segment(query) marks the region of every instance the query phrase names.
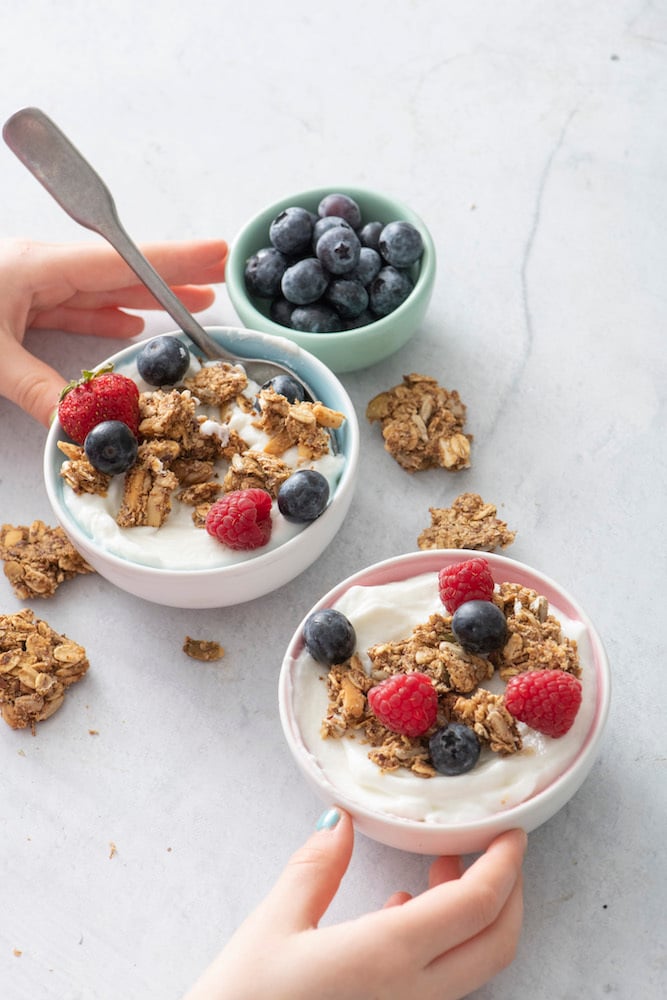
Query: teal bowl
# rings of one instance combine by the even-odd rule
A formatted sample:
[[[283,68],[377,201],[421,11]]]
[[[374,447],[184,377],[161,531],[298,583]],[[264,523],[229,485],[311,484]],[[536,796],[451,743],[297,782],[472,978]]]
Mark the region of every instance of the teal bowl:
[[[405,204],[380,193],[355,187],[339,187],[329,186],[292,194],[269,206],[251,218],[242,228],[232,243],[226,269],[226,284],[230,299],[242,323],[248,327],[291,340],[312,354],[338,374],[366,368],[382,361],[404,346],[418,330],[424,318],[433,291],[436,269],[436,255],[432,238],[422,219]],[[413,266],[412,275],[415,285],[407,299],[393,312],[362,327],[335,333],[313,333],[297,331],[274,322],[269,315],[270,301],[253,297],[247,291],[244,278],[245,261],[260,249],[269,245],[269,227],[272,220],[287,207],[300,206],[316,213],[320,199],[333,191],[347,194],[360,204],[363,222],[376,220],[386,223],[402,219],[413,224],[422,234],[424,250],[421,260]]]

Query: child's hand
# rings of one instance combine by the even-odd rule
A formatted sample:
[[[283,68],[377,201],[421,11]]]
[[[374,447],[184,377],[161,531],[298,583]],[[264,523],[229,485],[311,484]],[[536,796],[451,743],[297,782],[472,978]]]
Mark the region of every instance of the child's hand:
[[[338,925],[317,929],[318,923],[336,893],[351,856],[353,841],[352,822],[343,812],[334,828],[317,831],[293,857],[266,899],[246,921],[188,995],[185,1000],[253,1000],[264,995],[277,1000],[399,1000],[414,996],[422,1000],[457,1000],[477,988],[513,960],[522,920],[521,865],[526,843],[525,833],[516,830],[503,835],[462,875],[459,858],[443,857],[432,863],[429,890],[414,898],[400,892],[391,897],[384,909]]]
[[[27,329],[56,329],[71,332],[128,339],[141,333],[144,323],[141,317],[123,312],[123,308],[143,310],[160,307],[113,248],[86,244],[60,245],[11,240],[0,242],[0,350],[3,361],[0,367],[0,392],[46,426],[54,411],[65,380],[54,370],[28,352],[22,344]],[[215,292],[208,285],[223,282],[227,247],[223,240],[152,244],[141,248],[153,265],[191,311],[199,311],[212,304]]]

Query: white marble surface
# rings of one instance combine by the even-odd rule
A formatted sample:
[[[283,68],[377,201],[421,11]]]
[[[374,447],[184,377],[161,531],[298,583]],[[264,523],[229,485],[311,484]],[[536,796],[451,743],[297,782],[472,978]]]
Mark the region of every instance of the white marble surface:
[[[615,677],[608,733],[592,775],[566,809],[530,837],[526,868],[526,921],[517,961],[475,1000],[653,999],[666,995],[664,896],[665,781],[664,694],[665,349],[667,10],[664,0],[534,0],[413,0],[409,3],[255,3],[27,0],[5,5],[0,32],[0,118],[27,104],[39,105],[60,123],[109,182],[128,230],[139,240],[233,235],[246,216],[292,189],[347,183],[374,186],[409,202],[429,222],[439,253],[438,283],[427,319],[415,341],[381,366],[343,378],[362,416],[362,476],[350,516],[337,541],[314,566],[281,592],[233,610],[182,612],[138,602],[95,577],[71,582],[35,610],[90,651],[91,673],[35,736],[0,727],[0,996],[5,1000],[175,1000],[276,876],[287,855],[310,832],[321,806],[302,785],[283,744],[276,708],[276,681],[282,650],[311,600],[354,569],[413,547],[432,506],[445,506],[465,488],[494,501],[519,536],[508,554],[534,565],[576,593],[604,636]],[[409,371],[430,372],[463,396],[475,438],[472,469],[457,476],[435,472],[409,477],[383,452],[377,431],[363,420],[365,402]],[[39,469],[44,432],[12,406],[0,401],[0,521],[51,520]],[[93,239],[65,216],[4,146],[0,148],[1,234],[51,240]],[[330,915],[335,920],[376,906],[395,888],[422,889],[428,861],[359,839],[350,872]],[[71,376],[119,346],[55,333],[27,338],[34,351]],[[220,640],[228,650],[222,665],[196,665],[179,652],[185,634]],[[207,320],[236,321],[223,287]],[[0,577],[0,611],[22,607]],[[148,333],[171,329],[169,320],[155,318]]]

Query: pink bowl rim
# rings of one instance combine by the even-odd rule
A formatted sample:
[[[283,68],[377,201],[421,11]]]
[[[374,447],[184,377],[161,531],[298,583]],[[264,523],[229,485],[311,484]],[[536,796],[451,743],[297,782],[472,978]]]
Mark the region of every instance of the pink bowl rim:
[[[287,648],[279,677],[279,707],[282,726],[288,743],[299,764],[321,789],[328,785],[336,802],[353,814],[391,827],[422,832],[427,829],[460,834],[479,833],[502,824],[503,829],[525,826],[529,816],[546,800],[558,795],[563,786],[576,781],[570,794],[574,794],[592,766],[609,712],[611,693],[611,676],[608,658],[600,636],[588,615],[573,596],[550,577],[524,563],[499,554],[462,549],[433,549],[406,553],[378,562],[358,571],[335,586],[310,609],[299,624]],[[429,824],[368,808],[340,793],[315,762],[314,757],[303,742],[291,710],[291,675],[296,660],[304,647],[302,633],[306,618],[314,611],[334,605],[347,590],[356,585],[370,586],[403,580],[423,573],[436,572],[443,567],[466,559],[480,556],[487,559],[497,581],[499,569],[503,574],[503,581],[515,582],[539,591],[559,611],[584,626],[591,647],[596,679],[596,697],[594,713],[589,730],[576,756],[558,776],[544,788],[515,806],[471,822]]]

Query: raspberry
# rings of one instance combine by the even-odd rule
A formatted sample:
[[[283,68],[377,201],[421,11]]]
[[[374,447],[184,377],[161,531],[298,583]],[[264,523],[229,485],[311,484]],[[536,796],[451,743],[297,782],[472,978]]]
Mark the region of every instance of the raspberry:
[[[267,491],[256,488],[230,491],[212,505],[206,517],[206,529],[208,533],[231,548],[237,550],[249,550],[261,547],[269,541],[272,526],[271,517],[272,498]]]
[[[582,685],[578,678],[560,669],[537,669],[518,674],[510,678],[506,688],[505,699],[506,708],[517,719],[543,734],[556,738],[562,736],[571,728],[581,703],[582,693]]]
[[[438,576],[439,590],[441,600],[446,609],[452,614],[462,603],[473,600],[491,600],[494,588],[494,582],[487,559],[476,557],[441,569]]]
[[[392,731],[413,738],[423,735],[435,722],[438,704],[437,693],[429,677],[419,672],[413,672],[405,674],[394,674],[368,691],[368,701],[371,709],[382,724]]]

